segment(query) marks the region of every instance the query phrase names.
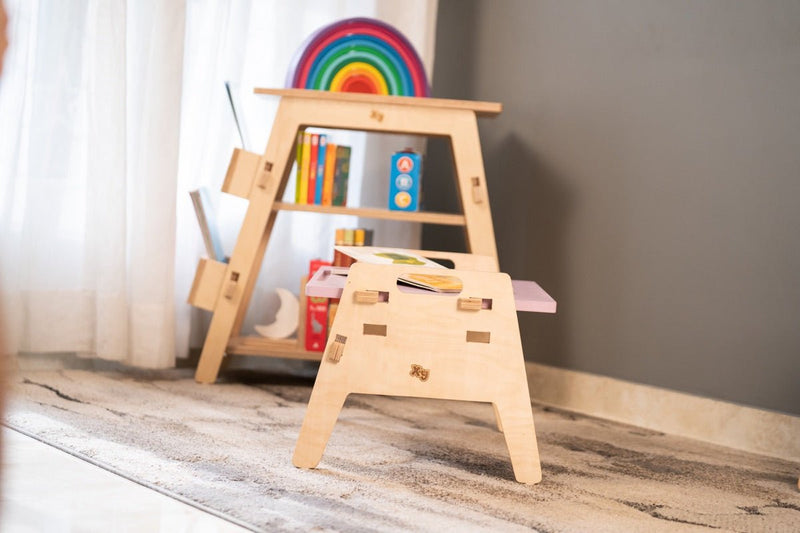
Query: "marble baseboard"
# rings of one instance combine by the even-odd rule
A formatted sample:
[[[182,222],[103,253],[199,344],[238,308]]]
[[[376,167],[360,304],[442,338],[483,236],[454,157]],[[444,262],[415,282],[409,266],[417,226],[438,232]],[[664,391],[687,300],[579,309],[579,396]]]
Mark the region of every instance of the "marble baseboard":
[[[527,362],[527,372],[532,400],[539,403],[579,413],[602,418],[750,452],[793,461],[800,461],[800,417],[738,405],[731,403],[597,375]]]

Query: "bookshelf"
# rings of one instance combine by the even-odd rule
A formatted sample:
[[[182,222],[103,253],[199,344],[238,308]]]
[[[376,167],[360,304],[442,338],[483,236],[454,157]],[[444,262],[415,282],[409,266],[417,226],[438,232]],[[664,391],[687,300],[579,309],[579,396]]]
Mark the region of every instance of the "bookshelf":
[[[476,117],[494,117],[503,110],[500,103],[348,93],[337,93],[298,89],[256,89],[255,94],[280,98],[271,134],[265,152],[260,155],[235,148],[221,191],[247,199],[249,203],[233,252],[227,264],[206,258],[200,259],[188,300],[190,304],[214,312],[195,375],[197,382],[212,383],[216,380],[224,355],[231,354],[321,360],[322,352],[309,352],[304,349],[303,319],[296,339],[273,339],[241,335],[242,325],[277,215],[281,211],[302,211],[323,214],[345,214],[368,218],[460,226],[464,228],[468,254],[442,254],[436,252],[418,251],[428,257],[460,257],[468,263],[470,254],[488,257],[494,270],[498,270],[497,255]],[[462,213],[406,212],[376,208],[311,205],[281,202],[295,157],[297,132],[305,127],[315,127],[445,137],[451,140],[457,190],[461,200]],[[301,294],[301,316],[306,312]]]

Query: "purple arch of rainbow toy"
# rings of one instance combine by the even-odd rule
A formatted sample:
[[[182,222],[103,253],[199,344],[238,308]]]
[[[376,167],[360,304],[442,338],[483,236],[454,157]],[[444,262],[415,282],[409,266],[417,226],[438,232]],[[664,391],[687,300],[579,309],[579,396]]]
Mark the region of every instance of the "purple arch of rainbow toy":
[[[310,35],[299,48],[291,62],[285,85],[291,88],[326,90],[330,87],[321,86],[320,80],[330,80],[337,73],[324,70],[334,65],[338,72],[350,63],[341,57],[341,51],[349,46],[360,45],[359,53],[353,54],[353,58],[366,58],[370,59],[386,82],[391,94],[402,96],[412,96],[425,97],[430,96],[430,89],[422,61],[416,51],[406,37],[393,27],[381,21],[368,18],[350,18],[322,27]],[[337,61],[332,59],[337,51],[340,55]],[[395,72],[395,80],[388,79]]]

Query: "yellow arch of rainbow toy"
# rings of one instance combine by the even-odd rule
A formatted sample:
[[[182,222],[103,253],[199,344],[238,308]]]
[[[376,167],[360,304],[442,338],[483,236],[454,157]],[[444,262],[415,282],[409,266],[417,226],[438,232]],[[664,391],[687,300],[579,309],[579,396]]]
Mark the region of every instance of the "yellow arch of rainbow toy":
[[[341,91],[346,80],[351,77],[358,76],[363,76],[368,78],[374,83],[378,90],[377,94],[388,95],[389,91],[386,81],[379,71],[373,66],[364,62],[354,62],[348,64],[338,71],[331,82],[329,91]]]

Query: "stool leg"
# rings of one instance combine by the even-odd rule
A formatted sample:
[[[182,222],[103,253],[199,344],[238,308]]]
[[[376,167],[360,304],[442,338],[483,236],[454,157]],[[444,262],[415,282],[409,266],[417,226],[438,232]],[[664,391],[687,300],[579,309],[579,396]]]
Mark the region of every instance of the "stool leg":
[[[292,462],[298,468],[314,468],[318,465],[342,407],[347,396],[347,392],[341,391],[334,388],[328,388],[324,382],[320,383],[318,378],[311,396],[303,423],[297,442]]]
[[[494,404],[492,404],[495,416],[496,423],[498,431],[502,433],[503,431],[502,421],[498,409],[497,405],[493,403]]]
[[[530,403],[527,395],[516,395],[511,401],[500,402],[496,404],[507,445],[515,477],[518,482],[529,484],[535,484],[541,482],[542,476],[534,423]]]

